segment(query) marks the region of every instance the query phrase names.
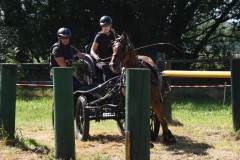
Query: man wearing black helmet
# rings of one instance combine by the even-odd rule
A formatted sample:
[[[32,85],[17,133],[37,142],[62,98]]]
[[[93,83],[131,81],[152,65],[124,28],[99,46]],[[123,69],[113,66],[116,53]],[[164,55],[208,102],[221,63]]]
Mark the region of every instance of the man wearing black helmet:
[[[71,31],[67,28],[63,27],[64,28],[60,28],[57,32],[58,42],[57,42],[51,47],[50,52],[50,67],[71,67],[73,62],[74,58],[83,58],[84,56],[84,54],[79,52],[79,51],[70,44]],[[74,76],[73,77],[73,91],[75,91],[81,88],[82,86],[79,80]],[[52,77],[52,72],[50,72],[50,76]]]
[[[90,53],[92,57],[96,60],[96,65],[103,73],[103,78],[105,82],[116,75],[111,71],[107,62],[110,62],[112,54],[112,50],[110,44],[111,42],[115,40],[115,33],[113,29],[112,28],[112,21],[111,17],[107,16],[102,16],[104,17],[101,17],[99,22],[101,27],[102,27],[102,30],[95,36],[94,41],[92,45]]]

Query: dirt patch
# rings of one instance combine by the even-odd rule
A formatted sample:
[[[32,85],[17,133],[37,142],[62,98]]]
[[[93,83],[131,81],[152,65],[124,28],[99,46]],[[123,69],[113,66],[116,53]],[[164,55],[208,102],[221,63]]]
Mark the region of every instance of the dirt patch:
[[[161,160],[170,159],[179,160],[186,159],[207,160],[205,159],[214,160],[236,160],[240,159],[240,143],[231,132],[220,130],[208,130],[200,128],[194,128],[182,125],[178,125],[174,126],[170,126],[170,128],[177,138],[177,144],[169,146],[164,145],[162,142],[162,138],[161,133],[156,142],[153,142],[154,148],[150,148],[150,160]],[[75,142],[76,149],[75,150],[77,159],[86,160],[102,159],[105,160],[125,160],[125,142],[124,138],[120,136],[117,127],[115,123],[113,123],[111,129],[103,131],[102,127],[104,127],[102,124],[92,125],[90,133],[91,135],[88,141],[82,142],[76,139]],[[32,132],[23,130],[22,134],[24,138],[34,139],[39,146],[32,146],[32,149],[24,149],[4,145],[4,142],[0,143],[0,149],[1,159],[6,159],[10,160],[19,159],[29,160],[34,159],[53,159],[54,155],[54,134],[53,130],[50,126],[47,130],[41,130]],[[51,151],[49,152],[36,152],[38,147],[44,147],[46,144]]]

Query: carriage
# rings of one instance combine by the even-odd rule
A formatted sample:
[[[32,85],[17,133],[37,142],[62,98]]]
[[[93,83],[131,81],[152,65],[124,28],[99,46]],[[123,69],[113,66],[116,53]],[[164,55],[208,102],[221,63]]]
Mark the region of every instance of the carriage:
[[[89,137],[90,123],[93,119],[97,122],[110,119],[115,120],[121,136],[125,136],[125,100],[124,96],[121,91],[121,87],[124,85],[123,81],[123,77],[120,75],[112,78],[105,82],[103,82],[103,77],[101,71],[98,71],[91,56],[86,53],[84,58],[78,61],[80,65],[74,66],[74,73],[81,82],[86,83],[87,89],[80,90],[73,92],[74,100],[74,113],[76,129],[76,137],[82,141],[86,141]],[[160,124],[154,112],[152,110],[149,115],[150,119],[150,130],[151,140],[156,140],[160,128]]]

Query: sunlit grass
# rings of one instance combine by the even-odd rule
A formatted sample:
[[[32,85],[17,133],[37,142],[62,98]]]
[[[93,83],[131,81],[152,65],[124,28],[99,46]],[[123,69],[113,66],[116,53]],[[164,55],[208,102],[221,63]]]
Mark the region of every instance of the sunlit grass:
[[[227,95],[226,93],[227,97],[225,100],[225,104],[223,105],[222,99],[223,98],[218,96],[217,94],[215,98],[214,95],[209,96],[208,93],[210,89],[191,89],[187,90],[179,90],[175,91],[175,94],[173,94],[173,99],[172,105],[173,111],[173,118],[174,118],[180,121],[186,125],[190,126],[201,127],[199,128],[204,127],[209,129],[226,130],[231,131],[233,128],[231,124],[232,122],[232,112],[230,98],[230,94],[228,91]],[[174,95],[179,95],[177,96],[174,97]]]
[[[46,121],[49,116],[51,110],[52,104],[52,98],[47,97],[43,97],[45,98],[39,99],[25,100],[19,99],[17,100],[16,105],[16,112],[17,112],[16,116],[17,120],[21,121],[32,120],[37,121],[42,120],[43,122]]]
[[[211,149],[227,150],[236,152],[240,151],[239,145],[232,140],[239,140],[240,134],[233,132],[231,106],[229,92],[226,97],[225,105],[223,106],[222,92],[219,97],[209,96],[208,90],[188,90],[173,90],[172,99],[172,103],[173,113],[172,111],[173,120],[179,121],[183,126],[170,126],[170,128],[176,137],[180,139],[176,147],[186,150],[191,150],[192,153],[202,152],[202,150]],[[54,131],[52,127],[52,121],[51,117],[53,98],[53,92],[51,88],[46,89],[32,88],[18,88],[17,92],[16,111],[16,137],[19,148],[32,149],[34,150],[40,148],[42,149],[41,156],[46,159],[52,159],[54,156]],[[90,126],[90,140],[86,142],[82,142],[76,139],[75,138],[76,148],[77,159],[92,159],[97,160],[120,159],[124,159],[124,138],[120,136],[115,120],[105,120],[99,122],[91,121]],[[151,159],[159,159],[159,151],[163,151],[167,149],[159,143],[155,143],[155,148],[151,149]],[[213,141],[207,139],[208,136],[215,137]],[[209,154],[204,157],[208,159],[212,158]],[[169,158],[172,153],[168,150]],[[193,157],[197,157],[195,154]]]

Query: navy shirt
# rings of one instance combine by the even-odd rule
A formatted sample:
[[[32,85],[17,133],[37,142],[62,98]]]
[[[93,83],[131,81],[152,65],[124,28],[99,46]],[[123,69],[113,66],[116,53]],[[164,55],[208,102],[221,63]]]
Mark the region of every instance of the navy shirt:
[[[50,64],[51,67],[60,67],[56,61],[55,58],[59,57],[63,57],[64,58],[66,63],[68,67],[71,67],[72,66],[73,56],[74,55],[78,53],[78,50],[71,45],[70,44],[66,46],[65,46],[62,44],[58,42],[54,44],[51,48],[50,59],[51,59]]]
[[[111,42],[115,40],[115,37],[113,31],[111,31],[109,35],[107,35],[104,33],[103,32],[99,32],[96,36],[94,40],[94,42],[98,43],[97,54],[100,58],[104,59],[105,58],[111,57],[112,55],[112,50],[111,45],[110,47]]]

